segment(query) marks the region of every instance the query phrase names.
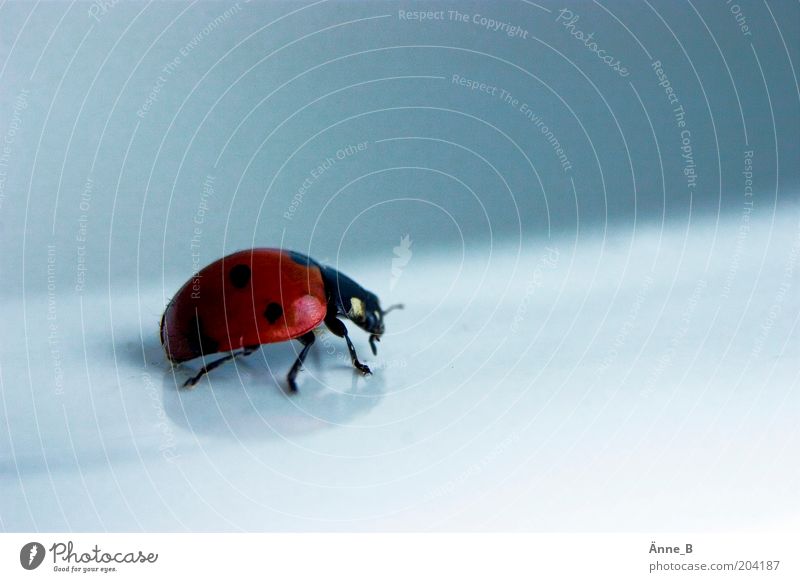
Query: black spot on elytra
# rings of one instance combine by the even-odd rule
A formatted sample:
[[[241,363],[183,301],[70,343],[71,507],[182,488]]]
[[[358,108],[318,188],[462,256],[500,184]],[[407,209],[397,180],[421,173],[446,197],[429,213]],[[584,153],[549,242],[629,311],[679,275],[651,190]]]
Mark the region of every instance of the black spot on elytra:
[[[219,350],[219,343],[205,333],[200,318],[196,316],[190,320],[186,335],[186,339],[189,345],[191,352],[197,356],[215,353]]]
[[[249,283],[251,276],[251,270],[247,265],[239,264],[230,269],[229,275],[230,281],[233,286],[238,289],[243,289]]]
[[[270,324],[274,324],[283,314],[283,310],[281,306],[277,303],[272,302],[268,305],[264,312],[264,316]]]

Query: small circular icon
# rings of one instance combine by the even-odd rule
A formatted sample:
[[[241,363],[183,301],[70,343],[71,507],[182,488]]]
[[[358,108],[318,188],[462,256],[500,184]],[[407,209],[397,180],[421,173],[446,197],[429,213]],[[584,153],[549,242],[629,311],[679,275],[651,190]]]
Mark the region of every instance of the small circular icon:
[[[29,542],[23,546],[20,552],[20,562],[23,568],[30,570],[36,569],[43,561],[45,557],[45,548],[41,543],[35,542]]]

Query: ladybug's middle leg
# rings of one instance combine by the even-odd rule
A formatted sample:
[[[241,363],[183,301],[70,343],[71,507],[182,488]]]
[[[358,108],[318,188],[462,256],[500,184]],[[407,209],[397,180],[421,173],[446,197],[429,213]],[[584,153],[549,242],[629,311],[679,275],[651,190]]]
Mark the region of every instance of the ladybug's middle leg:
[[[297,388],[295,379],[297,374],[302,367],[303,363],[310,348],[315,341],[315,337],[313,331],[305,334],[297,338],[304,346],[300,352],[287,377],[287,381],[291,392],[297,392]]]
[[[349,337],[347,329],[344,323],[335,317],[327,317],[325,320],[325,324],[332,333],[339,337],[343,337],[346,341],[351,358],[353,366],[365,375],[371,374],[371,371],[369,367],[358,360],[358,357],[353,344]]]

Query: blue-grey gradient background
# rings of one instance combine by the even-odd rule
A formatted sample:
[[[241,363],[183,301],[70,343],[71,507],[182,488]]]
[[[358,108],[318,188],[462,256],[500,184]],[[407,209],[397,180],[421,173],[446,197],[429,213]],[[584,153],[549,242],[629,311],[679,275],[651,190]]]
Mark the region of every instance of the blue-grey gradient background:
[[[798,13],[792,2],[741,4],[752,35],[743,34],[725,2],[591,3],[564,5],[581,18],[574,24],[631,71],[623,79],[556,21],[561,5],[515,2],[473,3],[320,2],[312,3],[123,2],[90,17],[91,3],[9,1],[2,10],[2,110],[9,112],[21,91],[28,91],[0,216],[4,246],[16,250],[25,239],[25,252],[3,253],[4,293],[21,289],[23,270],[36,287],[43,242],[60,244],[59,276],[74,276],[74,241],[81,214],[87,217],[87,286],[105,286],[109,263],[112,281],[157,278],[163,270],[192,268],[188,248],[206,177],[213,176],[214,190],[202,230],[202,263],[211,262],[224,249],[280,244],[329,254],[342,240],[362,253],[393,246],[400,231],[426,232],[417,249],[461,246],[452,221],[457,221],[475,244],[485,244],[491,232],[497,237],[548,236],[554,231],[613,226],[625,229],[643,221],[688,221],[691,214],[739,211],[745,150],[754,150],[755,184],[761,203],[776,204],[797,198],[800,107],[792,63],[798,61]],[[681,132],[651,64],[659,60],[684,108],[698,183],[691,192],[682,173]],[[340,162],[309,187],[290,221],[283,217],[310,171],[345,146],[367,141],[367,150]],[[451,9],[516,25],[527,31],[527,40],[448,18]],[[524,102],[541,118],[564,149],[573,169],[566,171],[540,129],[519,110]],[[398,18],[398,10],[444,10],[444,20],[419,23]],[[455,74],[498,88],[494,97],[452,83]],[[90,210],[82,212],[79,200],[91,179]],[[142,116],[137,115],[155,88],[158,98]],[[501,89],[520,101],[517,107],[500,100]],[[402,201],[418,197],[442,207]],[[179,57],[173,73],[162,69]]]
[[[343,1],[295,2],[11,1],[0,3],[0,291],[4,310],[0,357],[3,421],[0,432],[1,524],[6,529],[635,529],[782,526],[782,503],[796,498],[797,471],[779,469],[797,450],[797,277],[796,233],[800,187],[800,9],[795,1],[411,2]],[[245,373],[219,371],[230,392],[200,389],[177,396],[178,374],[165,363],[155,336],[161,309],[192,271],[231,251],[254,246],[286,246],[338,265],[390,300],[403,299],[412,309],[395,319],[399,337],[382,345],[387,358],[376,400],[328,398],[325,386],[352,382],[345,365],[315,389],[289,402],[278,388],[294,348],[277,348],[273,382],[257,361]],[[735,437],[765,448],[749,451],[785,489],[744,525],[720,511],[676,510],[669,490],[705,503],[721,483],[768,499],[771,483],[751,482],[725,464]],[[640,497],[614,486],[615,477],[676,475],[681,457],[658,457],[662,475],[649,466],[647,440],[628,457],[614,453],[627,431],[694,448],[704,478],[641,484]],[[751,376],[766,383],[710,441],[700,435]],[[544,443],[551,456],[535,461],[547,471],[528,478],[517,470]],[[624,75],[604,63],[577,31],[625,68]],[[563,492],[563,504],[536,505],[549,491]],[[411,20],[407,11],[436,11],[437,20]],[[660,513],[648,505],[648,493],[661,486]],[[607,468],[622,458],[643,460],[614,472]],[[525,509],[510,510],[505,499],[527,499]],[[167,510],[146,509],[156,491]],[[600,474],[607,488],[585,495]],[[659,418],[670,437],[648,431]],[[406,259],[400,241],[405,234],[413,241]],[[661,68],[678,101],[670,104]],[[609,455],[593,474],[589,460]],[[481,16],[504,25],[491,31]],[[424,401],[446,392],[449,401]],[[736,489],[731,500],[751,499]]]

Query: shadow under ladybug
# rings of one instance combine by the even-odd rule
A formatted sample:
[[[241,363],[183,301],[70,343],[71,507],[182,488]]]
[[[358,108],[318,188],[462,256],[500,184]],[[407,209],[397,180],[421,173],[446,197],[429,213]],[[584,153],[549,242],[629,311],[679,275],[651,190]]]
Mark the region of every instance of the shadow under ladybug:
[[[204,358],[204,367],[184,383],[184,387],[194,386],[203,376],[227,361],[252,354],[260,345],[297,339],[303,346],[287,376],[289,391],[297,392],[296,377],[315,339],[314,329],[323,324],[336,336],[345,339],[353,366],[364,375],[371,374],[370,368],[359,359],[342,318],[349,319],[369,334],[369,341],[373,354],[377,354],[377,343],[384,332],[384,316],[392,310],[404,307],[397,304],[383,310],[376,295],[366,290],[347,276],[300,253],[275,248],[253,248],[226,256],[205,267],[184,284],[168,305],[161,320],[160,333],[161,341],[170,362],[179,363],[200,357]],[[225,352],[229,354],[206,364],[205,356]]]

